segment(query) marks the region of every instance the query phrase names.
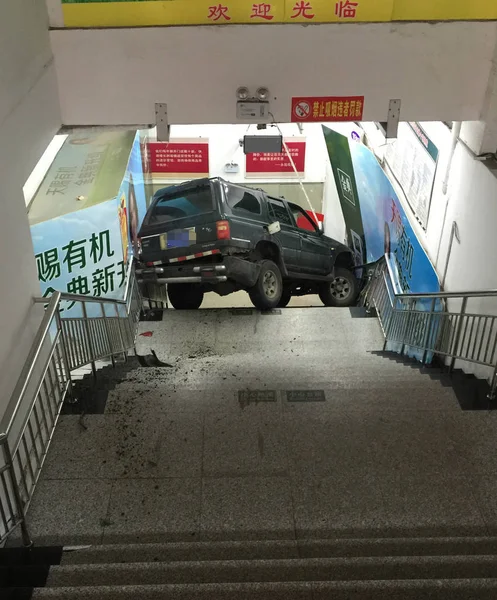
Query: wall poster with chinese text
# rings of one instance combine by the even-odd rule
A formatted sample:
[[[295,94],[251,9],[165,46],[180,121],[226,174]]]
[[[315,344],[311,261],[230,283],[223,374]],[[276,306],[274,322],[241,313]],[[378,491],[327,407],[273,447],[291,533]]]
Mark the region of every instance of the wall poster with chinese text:
[[[172,140],[168,142],[149,142],[148,147],[150,170],[153,176],[160,178],[185,179],[190,178],[209,177],[209,141],[206,137],[197,139],[177,140]]]
[[[438,276],[431,262],[419,241],[392,185],[374,155],[367,147],[323,126],[324,135],[346,226],[349,245],[356,255],[356,264],[376,262],[385,254],[394,274],[394,293],[427,293],[440,291]],[[429,307],[426,301],[417,301],[416,308],[426,311]],[[419,358],[423,355],[420,350],[410,349],[410,355]]]
[[[146,211],[146,206],[139,135],[133,131],[118,134],[100,134],[89,143],[74,144],[75,139],[82,140],[80,136],[70,136],[57,155],[34,199],[31,208],[35,208],[33,216],[30,209],[31,231],[41,291],[44,297],[49,297],[55,290],[96,297],[122,298],[126,281],[127,262],[131,245]],[[68,315],[78,316],[81,305],[64,302],[61,309]],[[94,167],[92,177],[83,178],[83,171],[90,166]],[[109,145],[104,144],[105,137],[110,135],[113,143]],[[73,199],[74,193],[80,192],[82,200]],[[94,156],[95,165],[88,163],[88,157]],[[106,156],[96,156],[95,147]],[[72,176],[67,179],[59,179],[60,174]],[[120,138],[121,143],[117,143],[116,135]],[[65,182],[62,188],[59,183],[53,182]],[[78,148],[78,152],[74,152],[74,145]],[[56,188],[60,192],[54,196]]]
[[[291,161],[285,149],[282,153],[250,153],[245,155],[247,177],[273,177],[277,178],[284,177],[297,177],[305,174],[306,143],[305,139],[297,139],[293,138],[284,140],[291,157]]]
[[[416,236],[411,224],[398,198],[392,185],[372,152],[364,145],[351,141],[346,137],[328,128],[323,126],[326,143],[349,235],[349,245],[353,247],[351,230],[356,232],[363,245],[363,261],[367,263],[374,262],[386,254],[391,254],[397,267],[400,289],[406,293],[419,293],[440,291],[438,277],[427,255]]]

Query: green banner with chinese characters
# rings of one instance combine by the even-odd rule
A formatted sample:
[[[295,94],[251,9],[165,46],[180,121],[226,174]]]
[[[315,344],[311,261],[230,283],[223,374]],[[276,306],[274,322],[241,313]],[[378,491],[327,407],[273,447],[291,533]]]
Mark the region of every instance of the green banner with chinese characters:
[[[367,263],[366,248],[364,237],[364,229],[354,168],[348,138],[331,129],[322,127],[340,202],[346,226],[348,246],[354,250],[355,265],[361,265]]]

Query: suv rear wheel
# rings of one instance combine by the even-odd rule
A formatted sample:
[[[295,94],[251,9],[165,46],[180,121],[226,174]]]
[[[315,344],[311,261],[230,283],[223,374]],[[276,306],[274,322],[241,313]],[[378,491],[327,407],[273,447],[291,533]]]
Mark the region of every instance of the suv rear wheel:
[[[357,279],[352,272],[344,268],[335,268],[335,279],[320,286],[319,297],[325,306],[346,307],[354,305],[359,291]]]
[[[279,302],[277,306],[280,308],[282,308],[286,307],[289,303],[292,297],[291,291],[289,289],[285,288],[284,288]]]
[[[178,310],[191,310],[198,309],[202,304],[204,293],[201,287],[195,284],[183,284],[168,284],[168,293],[169,299],[173,307]]]
[[[277,307],[280,301],[282,295],[283,289],[281,273],[278,266],[273,262],[269,260],[265,260],[260,263],[261,267],[258,279],[256,283],[248,292],[252,302],[257,309],[264,310],[268,310]]]

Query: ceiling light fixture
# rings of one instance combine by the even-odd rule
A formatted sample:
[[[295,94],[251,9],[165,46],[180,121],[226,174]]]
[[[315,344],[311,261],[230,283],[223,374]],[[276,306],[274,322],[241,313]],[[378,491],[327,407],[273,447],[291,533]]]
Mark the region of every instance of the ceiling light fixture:
[[[250,92],[248,88],[244,86],[237,88],[236,95],[238,99],[243,101],[248,99],[250,95]]]
[[[256,94],[258,99],[262,101],[267,101],[269,98],[269,92],[268,88],[264,87],[260,87],[259,89],[258,87]]]

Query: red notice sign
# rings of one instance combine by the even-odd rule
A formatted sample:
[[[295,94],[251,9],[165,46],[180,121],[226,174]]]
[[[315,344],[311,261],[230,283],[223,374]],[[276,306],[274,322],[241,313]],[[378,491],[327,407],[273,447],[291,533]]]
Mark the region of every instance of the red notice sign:
[[[149,142],[148,147],[150,158],[150,171],[154,174],[159,174],[172,177],[179,175],[189,174],[196,175],[209,175],[209,145],[207,140],[199,142]]]
[[[292,122],[342,122],[362,120],[363,116],[364,100],[364,96],[348,96],[346,97],[302,97],[292,98]]]
[[[288,156],[285,151],[282,153],[251,153],[246,155],[246,173],[248,176],[255,175],[277,175],[294,173],[294,169]],[[306,141],[285,141],[286,145],[292,158],[298,173],[302,175],[305,171],[305,165]]]

